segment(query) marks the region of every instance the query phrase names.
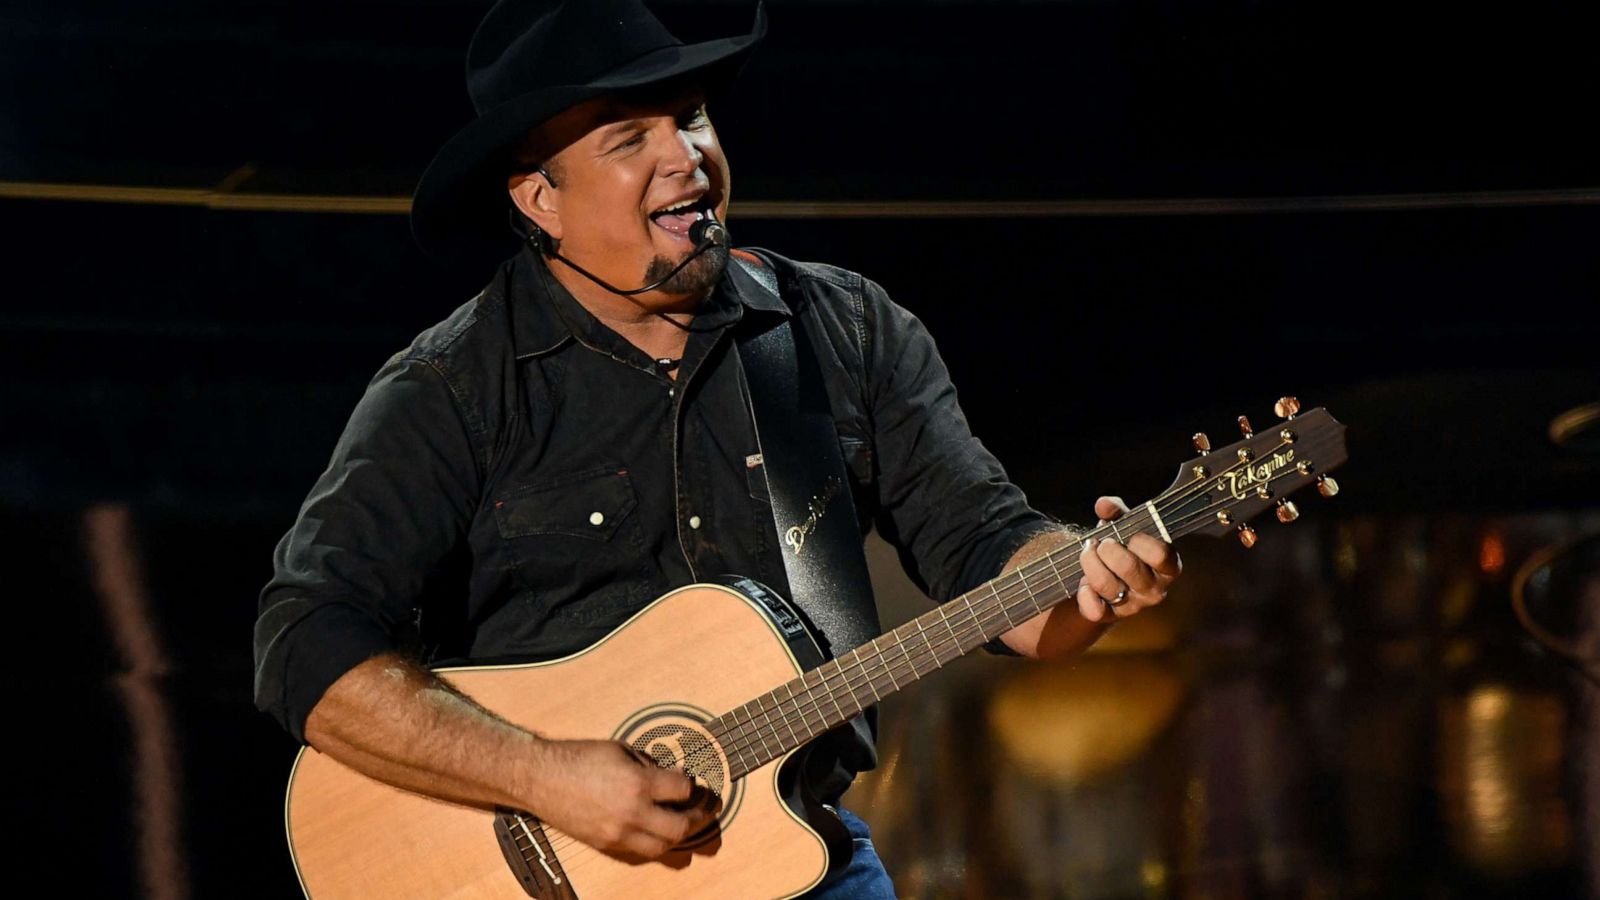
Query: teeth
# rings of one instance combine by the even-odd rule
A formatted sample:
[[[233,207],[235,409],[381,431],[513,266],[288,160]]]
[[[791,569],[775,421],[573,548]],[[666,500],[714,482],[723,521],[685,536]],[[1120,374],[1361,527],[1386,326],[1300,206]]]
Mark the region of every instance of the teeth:
[[[670,206],[658,210],[657,213],[665,213],[689,207],[698,202],[700,198],[691,198]]]

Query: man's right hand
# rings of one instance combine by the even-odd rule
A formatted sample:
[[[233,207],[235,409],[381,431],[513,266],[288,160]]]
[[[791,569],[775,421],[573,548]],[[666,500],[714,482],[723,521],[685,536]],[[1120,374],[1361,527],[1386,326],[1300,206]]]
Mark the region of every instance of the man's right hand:
[[[427,670],[396,654],[381,654],[353,668],[330,687],[308,716],[304,732],[314,748],[373,778],[413,792],[488,809],[507,807],[527,810],[568,835],[612,855],[636,860],[657,858],[707,826],[715,814],[715,796],[676,769],[663,769],[615,741],[551,741],[494,716]]]
[[[716,798],[678,769],[661,768],[616,741],[544,741],[539,748],[539,782],[534,786],[530,810],[547,824],[607,854],[627,858],[656,859],[707,826],[716,815]]]

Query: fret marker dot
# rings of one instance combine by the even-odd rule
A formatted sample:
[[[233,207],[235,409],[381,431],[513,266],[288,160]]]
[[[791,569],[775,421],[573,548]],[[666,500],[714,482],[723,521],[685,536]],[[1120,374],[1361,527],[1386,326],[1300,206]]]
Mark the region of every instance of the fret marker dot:
[[[604,521],[605,518],[602,512],[596,511],[590,514],[589,520],[590,524],[597,526],[601,525]]]
[[[689,526],[693,529],[698,529],[701,527],[702,521],[700,517],[692,515],[688,521]]]

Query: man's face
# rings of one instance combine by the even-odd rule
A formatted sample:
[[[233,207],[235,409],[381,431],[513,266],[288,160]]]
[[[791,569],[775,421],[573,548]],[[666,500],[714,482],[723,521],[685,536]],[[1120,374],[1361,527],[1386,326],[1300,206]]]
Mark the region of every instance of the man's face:
[[[607,97],[581,104],[557,117],[539,131],[558,151],[544,158],[557,187],[547,195],[557,214],[546,230],[560,241],[560,252],[608,282],[626,289],[656,281],[694,251],[688,229],[711,209],[720,221],[725,216],[729,193],[729,169],[698,88],[679,85],[641,94]],[[701,294],[714,284],[726,263],[727,252],[719,248],[704,253],[655,293],[679,296]]]

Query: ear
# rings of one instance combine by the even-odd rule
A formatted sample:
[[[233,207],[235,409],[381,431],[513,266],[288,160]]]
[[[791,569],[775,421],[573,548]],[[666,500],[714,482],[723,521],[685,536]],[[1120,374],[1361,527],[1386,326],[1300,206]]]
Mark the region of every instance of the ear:
[[[560,212],[560,194],[544,174],[538,171],[514,173],[508,180],[508,191],[513,202],[519,210],[554,240],[558,241],[562,239]]]

